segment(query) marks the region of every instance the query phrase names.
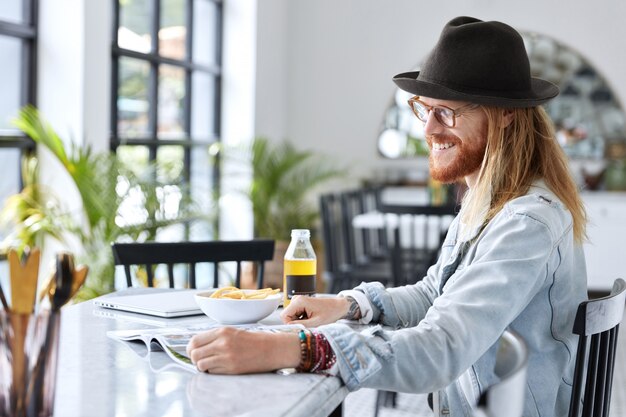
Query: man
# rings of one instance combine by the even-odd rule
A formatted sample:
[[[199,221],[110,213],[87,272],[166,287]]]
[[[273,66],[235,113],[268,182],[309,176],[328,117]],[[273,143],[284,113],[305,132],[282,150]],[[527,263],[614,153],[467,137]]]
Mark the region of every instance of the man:
[[[191,357],[200,369],[221,373],[257,372],[292,366],[308,371],[324,371],[338,374],[351,391],[363,387],[415,393],[435,392],[435,411],[442,415],[469,416],[480,395],[498,380],[493,370],[498,339],[507,327],[523,337],[529,350],[524,416],[566,416],[569,404],[576,340],[571,331],[577,306],[587,296],[584,256],[581,245],[585,237],[585,212],[547,114],[540,105],[558,94],[556,85],[531,77],[527,55],[520,34],[503,23],[460,17],[449,22],[421,71],[400,74],[393,79],[400,88],[416,95],[408,101],[417,117],[422,121],[430,152],[430,171],[433,178],[447,183],[462,180],[469,186],[459,214],[450,227],[438,261],[416,285],[386,289],[379,283],[365,283],[334,298],[295,297],[281,315],[286,322],[298,322],[317,329],[297,334],[253,334],[227,328],[197,336],[189,346]],[[332,323],[341,318],[383,324],[359,333],[343,323]]]

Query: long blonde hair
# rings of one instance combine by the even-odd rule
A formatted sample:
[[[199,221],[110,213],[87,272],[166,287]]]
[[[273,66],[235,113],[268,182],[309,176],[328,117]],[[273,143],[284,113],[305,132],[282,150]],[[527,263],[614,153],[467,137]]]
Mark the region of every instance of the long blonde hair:
[[[489,222],[502,208],[507,202],[517,197],[525,195],[534,181],[542,179],[548,188],[557,196],[570,212],[573,220],[573,232],[575,241],[581,243],[586,237],[586,213],[575,182],[570,173],[567,158],[556,139],[552,122],[542,107],[511,109],[513,119],[507,127],[503,128],[505,109],[482,106],[488,121],[487,144],[477,183],[466,195],[463,202],[462,217],[464,222],[471,229]]]

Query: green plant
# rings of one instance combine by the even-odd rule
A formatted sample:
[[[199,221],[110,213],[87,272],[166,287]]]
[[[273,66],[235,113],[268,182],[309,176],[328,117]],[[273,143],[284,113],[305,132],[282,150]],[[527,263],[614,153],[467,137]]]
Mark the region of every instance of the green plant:
[[[71,143],[68,153],[63,141],[46,121],[42,119],[35,107],[24,107],[15,121],[15,125],[35,141],[49,150],[65,169],[74,183],[82,201],[82,214],[66,213],[58,205],[50,204],[54,199],[49,194],[43,195],[38,188],[35,173],[29,181],[32,188],[26,188],[16,200],[15,208],[22,204],[25,208],[17,210],[2,209],[6,219],[10,217],[18,230],[36,230],[40,232],[35,239],[25,240],[29,236],[22,232],[24,245],[41,245],[34,240],[40,240],[46,235],[62,240],[65,234],[71,235],[79,241],[82,251],[77,260],[89,266],[90,270],[86,284],[80,295],[84,300],[114,290],[114,264],[109,244],[122,238],[130,240],[153,240],[158,230],[170,225],[199,220],[209,220],[211,216],[199,214],[200,210],[189,196],[181,179],[177,183],[169,177],[166,182],[158,180],[157,165],[148,165],[141,173],[129,168],[114,153],[93,153],[89,147],[79,147]],[[174,187],[178,201],[177,211],[167,210],[165,196],[169,187]],[[122,204],[132,201],[140,205],[135,212],[134,218],[125,218]],[[24,217],[35,209],[37,217]],[[25,219],[33,219],[32,225],[25,224]],[[53,214],[63,221],[55,223]],[[37,190],[37,199],[29,198]],[[141,214],[138,220],[136,212]]]
[[[310,200],[312,191],[318,186],[331,179],[344,175],[347,171],[335,167],[329,159],[312,151],[296,149],[294,145],[286,141],[278,143],[271,142],[265,138],[255,138],[251,147],[252,180],[247,193],[252,205],[255,236],[273,238],[277,240],[289,240],[291,229],[312,229],[319,216],[318,205]]]
[[[63,231],[67,226],[67,219],[62,212],[59,202],[51,191],[38,182],[38,158],[28,155],[22,158],[22,179],[24,186],[22,191],[7,198],[0,214],[0,224],[11,225],[11,229],[3,241],[0,251],[4,253],[11,247],[16,249],[20,255],[25,249],[35,247],[42,247],[46,236],[50,236],[60,241],[63,239]]]

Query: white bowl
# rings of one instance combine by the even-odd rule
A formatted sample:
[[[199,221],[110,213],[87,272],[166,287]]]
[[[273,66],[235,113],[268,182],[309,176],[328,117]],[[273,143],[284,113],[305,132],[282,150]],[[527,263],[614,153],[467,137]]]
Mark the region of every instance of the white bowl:
[[[219,298],[210,298],[210,295],[217,290],[211,290],[195,294],[195,301],[204,313],[211,318],[221,324],[239,324],[254,323],[265,318],[274,312],[280,304],[282,297],[281,293],[274,294],[262,299],[241,299]],[[244,290],[244,292],[250,292],[255,290]]]

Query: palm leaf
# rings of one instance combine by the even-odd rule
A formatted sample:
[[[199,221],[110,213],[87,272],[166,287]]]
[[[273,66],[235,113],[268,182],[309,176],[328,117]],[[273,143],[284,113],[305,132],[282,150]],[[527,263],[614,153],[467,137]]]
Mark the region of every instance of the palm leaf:
[[[3,240],[2,245],[3,252],[12,247],[17,249],[21,253],[27,248],[42,247],[46,236],[49,236],[63,242],[63,233],[69,218],[63,214],[60,204],[51,191],[38,182],[38,162],[36,157],[27,156],[22,159],[22,177],[24,185],[23,189],[18,193],[8,197],[5,201],[0,214],[0,223],[11,230]]]

